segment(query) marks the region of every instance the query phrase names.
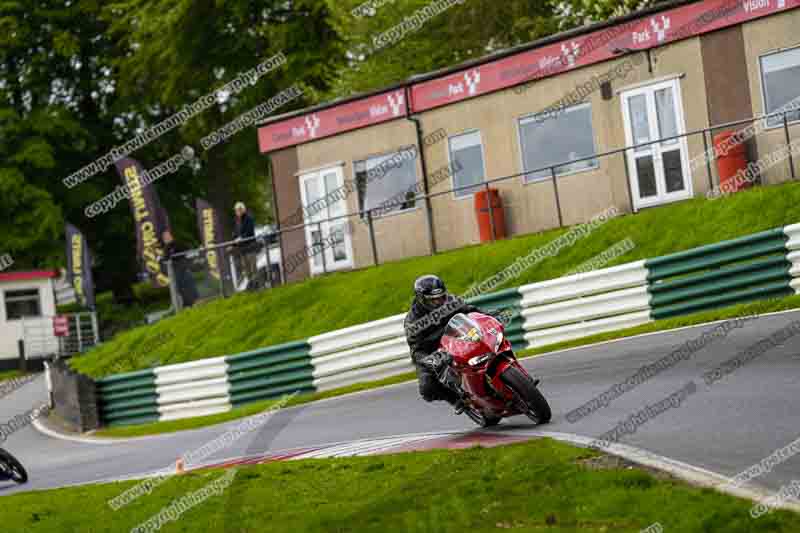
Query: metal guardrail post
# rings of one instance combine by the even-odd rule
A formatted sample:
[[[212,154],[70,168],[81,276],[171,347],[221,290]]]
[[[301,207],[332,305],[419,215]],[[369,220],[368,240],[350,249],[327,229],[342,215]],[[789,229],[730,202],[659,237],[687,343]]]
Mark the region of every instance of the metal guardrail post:
[[[321,222],[317,222],[317,227],[320,241],[319,244],[319,250],[321,254],[322,258],[323,272],[325,275],[327,272],[327,268],[325,255],[325,251],[323,235],[321,226]]]
[[[496,233],[494,217],[494,213],[490,189],[488,183],[486,183],[485,186],[487,205],[488,203],[488,210],[490,223],[491,235],[491,240],[493,243],[496,239]]]
[[[784,111],[783,116],[783,121],[785,137],[786,145],[787,143],[788,160],[790,168],[790,173],[792,180],[796,179],[793,156],[791,149],[790,136],[789,132],[788,123],[787,111]]]
[[[561,208],[560,199],[557,183],[557,178],[555,170],[555,167],[551,167],[551,173],[555,196],[557,211],[559,223],[559,228],[563,228],[563,217]]]
[[[375,236],[373,218],[371,209],[367,211],[367,219],[368,227],[372,250],[374,265],[379,266],[378,253]]]
[[[634,202],[632,193],[632,189],[630,177],[630,173],[628,165],[628,161],[627,150],[619,152],[622,157],[623,161],[623,165],[625,172],[625,179],[631,213],[637,213]]]
[[[177,292],[175,273],[174,267],[172,259],[167,259],[167,266],[168,274],[170,282],[170,294],[172,305],[176,312],[177,313],[182,310],[182,303]]]
[[[99,330],[97,317],[97,313],[94,311],[90,313],[95,342],[95,346],[100,343],[99,338]]]
[[[83,353],[83,345],[81,329],[80,318],[80,314],[75,314],[76,322],[76,327],[78,347],[78,353]]]
[[[25,355],[25,343],[23,339],[18,339],[19,368],[20,371],[25,372],[27,371],[27,363]]]
[[[711,131],[706,131],[704,130],[702,134],[704,147],[704,157],[706,164],[709,186],[710,191],[714,189],[713,175],[712,170],[711,163],[711,159],[709,156],[709,145],[706,133],[711,134]]]

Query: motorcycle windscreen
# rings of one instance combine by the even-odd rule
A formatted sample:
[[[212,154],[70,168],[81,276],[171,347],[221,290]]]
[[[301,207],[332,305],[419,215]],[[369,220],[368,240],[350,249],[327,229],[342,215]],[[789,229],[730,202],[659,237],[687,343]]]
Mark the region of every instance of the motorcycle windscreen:
[[[483,338],[483,334],[478,323],[464,314],[460,313],[453,316],[448,323],[445,330],[444,335],[448,336],[463,342],[470,342],[474,343],[481,342]]]

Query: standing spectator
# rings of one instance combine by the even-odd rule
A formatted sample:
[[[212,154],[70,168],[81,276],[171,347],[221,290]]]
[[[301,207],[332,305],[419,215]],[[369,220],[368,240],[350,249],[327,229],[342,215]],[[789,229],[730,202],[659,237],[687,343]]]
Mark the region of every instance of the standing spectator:
[[[162,234],[162,242],[166,260],[172,259],[175,282],[178,288],[184,307],[191,307],[197,299],[198,295],[195,281],[189,266],[190,261],[185,255],[175,256],[180,253],[188,251],[186,247],[177,243],[174,238],[170,230],[165,230]]]
[[[255,225],[252,217],[247,210],[244,202],[237,202],[235,205],[235,216],[234,237],[236,241],[246,240],[246,242],[238,243],[237,248],[240,271],[247,277],[247,283],[255,279],[257,268],[257,259],[258,245],[254,239],[255,235]]]

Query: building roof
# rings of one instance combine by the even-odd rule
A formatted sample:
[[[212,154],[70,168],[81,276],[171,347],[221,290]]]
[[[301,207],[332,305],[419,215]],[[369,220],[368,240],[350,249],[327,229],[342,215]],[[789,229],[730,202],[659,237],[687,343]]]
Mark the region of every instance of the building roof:
[[[34,271],[22,271],[0,272],[0,282],[28,281],[33,280],[57,278],[60,274],[56,271],[42,270],[38,270]]]
[[[659,3],[646,9],[635,11],[623,16],[592,24],[586,25],[554,34],[526,43],[499,51],[437,70],[413,75],[406,79],[393,84],[369,91],[355,94],[325,102],[265,119],[256,125],[261,126],[356,101],[407,87],[410,83],[418,83],[487,63],[522,52],[541,47],[554,42],[558,42],[624,23],[645,16],[678,6],[703,0],[674,0],[666,2]]]
[[[753,4],[739,0],[678,0],[656,4],[651,8],[631,13],[626,16],[560,33],[526,44],[433,72],[414,76],[401,83],[277,116],[262,122],[258,131],[260,152],[266,153],[398,119],[426,111],[561,74],[579,68],[615,59],[625,54],[642,51],[799,7],[799,0]]]

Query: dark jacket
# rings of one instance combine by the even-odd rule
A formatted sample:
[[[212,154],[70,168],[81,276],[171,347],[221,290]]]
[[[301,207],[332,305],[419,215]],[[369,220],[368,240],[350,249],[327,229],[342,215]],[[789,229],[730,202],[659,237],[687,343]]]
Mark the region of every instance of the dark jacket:
[[[447,301],[441,306],[431,312],[421,306],[415,301],[405,319],[404,324],[406,338],[410,349],[412,361],[416,363],[422,358],[432,353],[438,349],[441,338],[449,321],[455,314],[462,313],[478,312],[489,314],[457,297],[450,295]]]
[[[255,228],[254,221],[249,212],[245,212],[241,218],[235,216],[234,238],[240,238],[245,239],[255,237]]]
[[[170,244],[164,244],[163,247],[164,254],[163,259],[165,260],[172,259],[175,265],[184,265],[187,261],[187,257],[184,255],[174,258],[175,254],[187,252],[190,249],[185,246],[177,243],[174,239]]]

